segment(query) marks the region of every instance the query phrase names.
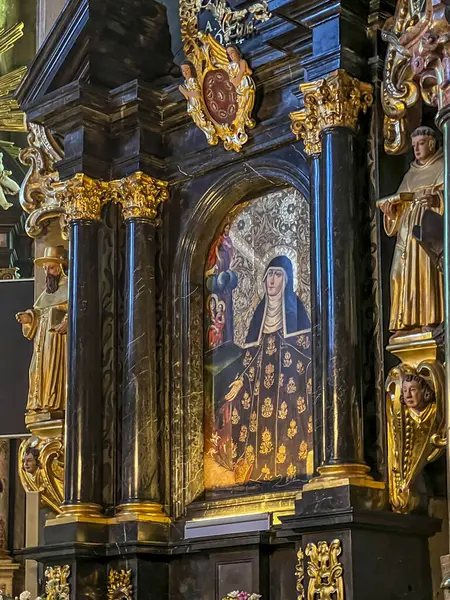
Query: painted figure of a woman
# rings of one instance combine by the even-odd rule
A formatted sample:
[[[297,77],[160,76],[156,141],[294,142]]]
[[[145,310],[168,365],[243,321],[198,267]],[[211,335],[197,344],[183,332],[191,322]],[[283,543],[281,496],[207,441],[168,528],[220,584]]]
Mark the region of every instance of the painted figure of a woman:
[[[307,460],[312,453],[310,320],[303,304],[294,291],[292,262],[285,256],[277,256],[267,265],[263,278],[265,291],[264,296],[257,306],[250,323],[242,356],[237,362],[237,373],[230,375],[235,378],[224,387],[225,391],[216,407],[215,428],[211,440],[210,454],[218,464],[234,473],[235,482],[241,484],[253,481],[293,480],[307,473]]]

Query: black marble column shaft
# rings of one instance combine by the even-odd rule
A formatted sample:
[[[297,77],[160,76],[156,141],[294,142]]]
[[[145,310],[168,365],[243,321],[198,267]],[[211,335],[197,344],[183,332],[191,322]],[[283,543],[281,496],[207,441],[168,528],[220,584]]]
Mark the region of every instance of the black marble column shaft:
[[[66,412],[65,467],[64,504],[68,510],[72,505],[92,504],[101,505],[102,491],[102,407],[101,384],[101,324],[99,302],[98,227],[96,221],[76,220],[70,223],[69,261],[70,269],[68,303],[69,308],[68,321],[68,388]]]
[[[321,239],[323,223],[325,222],[323,204],[320,200],[320,192],[321,188],[320,181],[321,174],[320,169],[320,155],[313,155],[310,160],[310,188],[311,254],[312,267],[311,272],[311,287],[313,295],[311,310],[312,348],[313,374],[314,372],[312,395],[313,399],[314,437],[314,447],[315,467],[320,466],[324,453],[324,436],[322,435],[324,419],[323,408],[323,362],[321,353],[322,343],[322,288],[321,284],[322,262],[322,248]]]
[[[323,130],[321,138],[322,142],[320,188],[320,203],[316,235],[320,235],[322,276],[321,281],[322,309],[320,326],[322,341],[322,411],[324,424],[322,465],[363,464],[363,434],[361,408],[362,390],[362,367],[360,361],[360,325],[358,312],[360,308],[359,270],[361,261],[360,248],[360,230],[358,223],[356,188],[357,177],[354,152],[355,139],[352,129],[341,127],[334,127]]]
[[[150,219],[138,218],[126,219],[126,257],[124,358],[122,406],[122,506],[137,503],[160,502],[158,435],[158,412],[156,390],[156,357],[155,340],[156,330],[155,307],[155,256],[154,225]]]

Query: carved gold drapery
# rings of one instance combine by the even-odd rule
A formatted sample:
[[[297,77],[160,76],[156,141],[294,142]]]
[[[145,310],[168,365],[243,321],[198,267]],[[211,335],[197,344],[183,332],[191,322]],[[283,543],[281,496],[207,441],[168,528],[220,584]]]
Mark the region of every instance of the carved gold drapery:
[[[133,218],[146,218],[156,222],[159,205],[167,200],[169,196],[168,183],[164,181],[156,179],[142,172],[136,172],[131,175],[122,179],[110,182],[109,187],[112,200],[118,203],[122,206],[123,215],[125,220]]]
[[[338,126],[356,129],[360,112],[365,113],[372,104],[373,100],[373,88],[371,84],[361,82],[344,71],[339,69],[327,77],[317,81],[300,85],[300,89],[303,94],[305,109],[290,113],[292,131],[297,138],[302,138],[304,142],[306,153],[310,155],[318,155],[321,151],[320,132],[326,128]]]
[[[385,62],[382,91],[382,103],[385,115],[384,120],[384,141],[386,153],[399,154],[408,150],[408,136],[412,129],[419,125],[422,101],[439,109],[448,104],[450,100],[449,84],[450,32],[450,25],[446,19],[444,2],[437,0],[425,0],[424,6],[405,0],[398,0],[394,17],[386,22],[382,35],[388,44]]]

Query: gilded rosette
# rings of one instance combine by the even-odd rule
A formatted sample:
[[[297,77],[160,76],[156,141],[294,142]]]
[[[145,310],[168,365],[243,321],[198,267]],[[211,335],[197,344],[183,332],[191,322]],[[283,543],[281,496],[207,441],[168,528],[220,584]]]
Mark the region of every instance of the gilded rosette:
[[[360,112],[365,113],[373,102],[373,88],[371,84],[361,82],[341,69],[336,71],[326,78],[315,82],[301,84],[300,89],[303,94],[304,107],[303,111],[296,111],[290,114],[292,133],[304,140],[306,153],[310,155],[320,154],[321,150],[320,135],[323,130],[330,127],[347,127],[351,129],[356,129]]]
[[[123,215],[125,220],[136,218],[145,218],[156,222],[159,205],[169,199],[168,183],[164,181],[156,179],[142,172],[136,172],[131,175],[120,180],[113,181],[109,184],[112,200],[122,205]]]

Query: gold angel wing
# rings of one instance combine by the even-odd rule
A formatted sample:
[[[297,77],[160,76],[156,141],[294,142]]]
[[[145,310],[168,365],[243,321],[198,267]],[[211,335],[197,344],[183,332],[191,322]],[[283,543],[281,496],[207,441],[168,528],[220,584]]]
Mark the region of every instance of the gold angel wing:
[[[433,449],[427,458],[427,462],[431,462],[435,460],[441,455],[446,444],[445,427],[445,408],[444,404],[445,390],[445,373],[443,365],[436,361],[422,361],[417,368],[417,373],[429,382],[430,387],[435,391],[436,410],[432,434],[429,441]]]
[[[210,63],[212,67],[217,68],[226,69],[229,64],[228,55],[227,57],[226,49],[209,34],[198,32],[198,38],[201,43],[206,60]]]

